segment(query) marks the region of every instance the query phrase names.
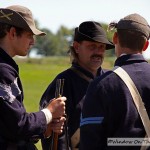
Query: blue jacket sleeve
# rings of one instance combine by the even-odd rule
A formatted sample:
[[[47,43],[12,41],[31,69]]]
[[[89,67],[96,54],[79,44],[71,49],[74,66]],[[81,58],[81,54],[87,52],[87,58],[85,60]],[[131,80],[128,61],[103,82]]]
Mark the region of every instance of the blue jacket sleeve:
[[[20,140],[27,140],[33,137],[37,137],[42,136],[44,132],[46,129],[46,119],[44,114],[42,111],[31,113],[27,113],[23,103],[23,91],[20,79],[18,75],[13,69],[13,68],[6,66],[2,66],[1,68],[0,77],[1,75],[0,82],[0,126],[2,130],[1,129],[0,135],[5,138],[13,141]]]
[[[80,126],[80,150],[101,150],[104,145],[104,141],[103,141],[105,134],[105,129],[104,112],[102,107],[101,98],[99,95],[101,95],[98,90],[98,87],[97,82],[93,81],[89,86],[86,94],[85,99],[82,110]]]

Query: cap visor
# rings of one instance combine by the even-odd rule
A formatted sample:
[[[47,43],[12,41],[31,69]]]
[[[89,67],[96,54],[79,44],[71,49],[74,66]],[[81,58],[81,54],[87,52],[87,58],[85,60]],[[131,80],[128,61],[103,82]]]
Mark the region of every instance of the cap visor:
[[[46,33],[39,30],[35,28],[32,28],[30,27],[34,35],[43,36],[47,35],[46,34]]]

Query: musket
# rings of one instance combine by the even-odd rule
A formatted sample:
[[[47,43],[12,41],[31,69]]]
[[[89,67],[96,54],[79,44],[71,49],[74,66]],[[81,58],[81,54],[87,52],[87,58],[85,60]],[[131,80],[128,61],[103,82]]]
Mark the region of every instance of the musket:
[[[55,98],[61,97],[63,93],[64,79],[57,79],[56,84]],[[50,150],[57,150],[58,140],[58,133],[56,133],[52,132],[52,137],[51,146]]]

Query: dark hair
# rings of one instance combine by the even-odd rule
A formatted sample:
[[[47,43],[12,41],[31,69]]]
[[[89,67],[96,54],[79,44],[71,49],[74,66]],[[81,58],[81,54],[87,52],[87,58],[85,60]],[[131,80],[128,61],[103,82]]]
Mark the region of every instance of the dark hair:
[[[17,36],[21,36],[22,32],[23,34],[24,29],[12,26],[13,25],[3,24],[5,23],[0,23],[0,39],[4,38],[6,35],[6,33],[10,31],[11,27],[13,27],[17,30],[16,31]]]
[[[135,51],[139,50],[142,51],[144,45],[146,40],[146,37],[140,32],[139,32],[132,30],[126,30],[118,29],[117,31],[120,45],[122,46],[120,47],[129,48]]]
[[[78,54],[77,54],[73,45],[72,44],[69,48],[68,53],[70,56],[71,63],[76,62],[78,62]],[[79,41],[81,42],[77,42],[81,44],[83,41]]]
[[[69,48],[68,54],[70,55],[70,59],[71,63],[76,62],[77,62],[78,58],[78,56],[76,52],[75,51],[74,47],[71,45]]]

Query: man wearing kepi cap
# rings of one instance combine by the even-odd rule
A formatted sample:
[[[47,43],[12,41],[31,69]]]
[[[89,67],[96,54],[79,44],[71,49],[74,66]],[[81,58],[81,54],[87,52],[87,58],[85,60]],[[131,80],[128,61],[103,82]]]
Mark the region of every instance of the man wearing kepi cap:
[[[65,118],[63,117],[65,112],[65,97],[61,97],[58,99],[54,100],[49,104],[45,108],[38,112],[27,113],[25,108],[23,104],[23,90],[21,82],[19,75],[19,69],[17,63],[11,58],[17,55],[22,56],[26,55],[30,47],[34,44],[34,40],[33,35],[37,35],[41,36],[46,34],[45,33],[37,29],[34,22],[31,11],[27,8],[22,6],[15,5],[5,8],[0,8],[0,150],[33,150],[37,148],[34,145],[34,141],[42,137],[50,137],[52,129],[54,132],[61,133]]]
[[[150,66],[147,62],[142,55],[142,52],[147,49],[149,43],[148,42],[150,35],[150,27],[147,22],[143,17],[138,14],[130,14],[122,19],[117,23],[111,23],[109,27],[111,29],[116,28],[113,38],[113,42],[115,46],[115,50],[117,58],[114,65],[115,66],[114,70],[106,73],[102,76],[94,80],[90,85],[88,89],[86,94],[82,111],[82,115],[80,125],[80,131],[81,136],[80,143],[80,150],[108,150],[112,149],[117,150],[140,150],[141,146],[137,144],[138,138],[144,138],[146,134],[138,111],[134,103],[133,99],[129,90],[125,83],[116,73],[118,70],[125,70],[133,81],[139,93],[146,108],[147,113],[150,116],[150,76]],[[135,138],[134,140],[129,138]],[[125,80],[128,81],[127,77]]]
[[[100,76],[105,72],[106,72],[106,70],[101,68],[103,62],[105,49],[106,50],[114,48],[113,44],[107,39],[105,31],[99,23],[94,21],[84,21],[86,22],[82,22],[79,26],[75,28],[73,43],[70,47],[70,51],[72,63],[72,66],[66,70],[59,74],[57,76],[48,87],[44,93],[41,99],[40,104],[40,108],[44,108],[52,97],[54,97],[55,93],[55,87],[57,78],[58,79],[64,79],[64,90],[63,95],[67,97],[66,106],[66,112],[68,120],[67,119],[67,124],[66,128],[68,128],[68,131],[66,129],[64,132],[59,138],[58,145],[58,149],[60,150],[64,150],[68,149],[68,147],[73,150],[77,149],[79,148],[80,134],[79,126],[80,120],[80,116],[81,108],[83,101],[82,99],[85,94],[90,81],[92,81],[95,77]],[[49,147],[51,143],[51,138],[47,139],[42,139],[43,150],[48,150]],[[68,142],[68,144],[65,143]],[[64,137],[69,137],[67,138]]]

